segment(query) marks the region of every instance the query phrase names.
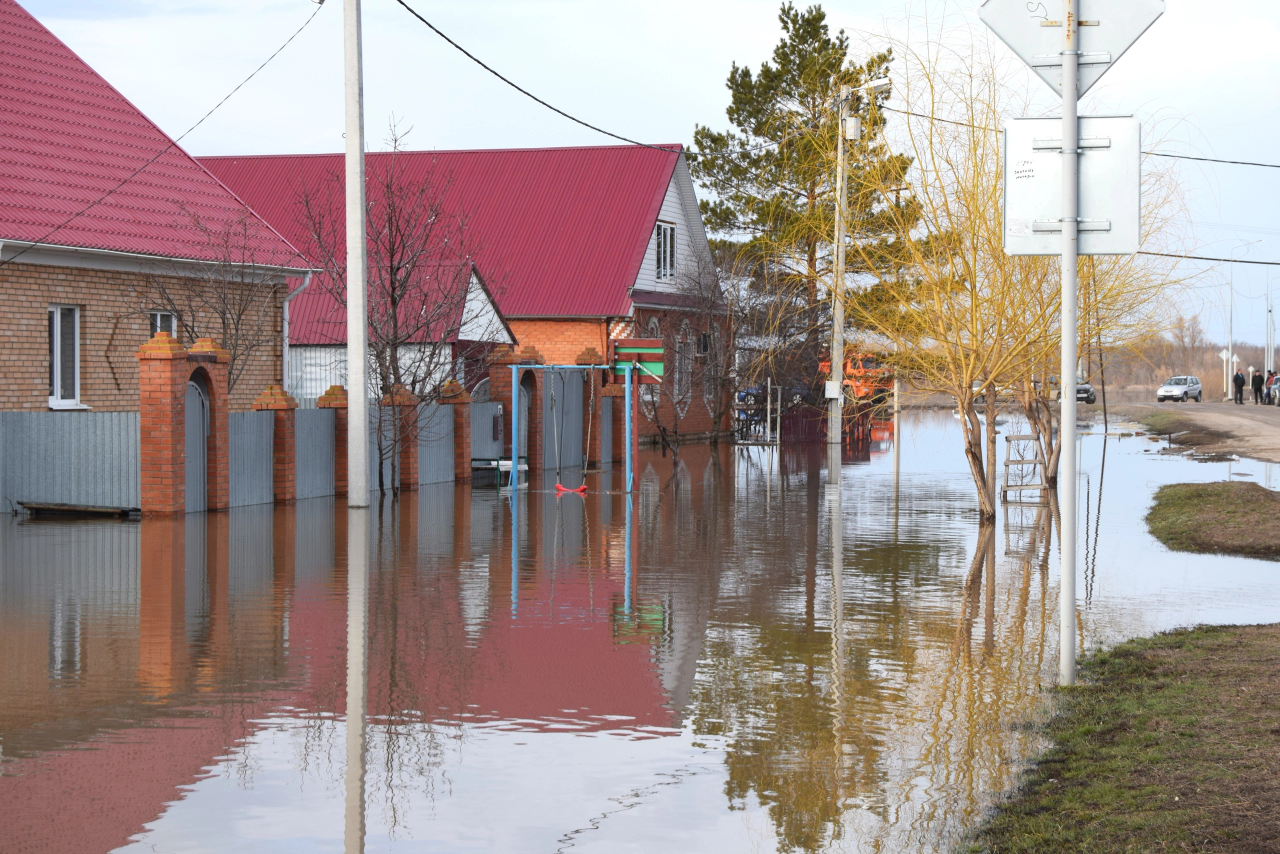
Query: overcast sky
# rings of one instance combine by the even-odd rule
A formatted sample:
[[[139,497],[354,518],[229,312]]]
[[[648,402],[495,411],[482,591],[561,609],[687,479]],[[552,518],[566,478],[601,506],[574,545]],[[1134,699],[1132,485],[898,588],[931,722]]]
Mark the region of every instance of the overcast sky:
[[[732,62],[757,67],[779,39],[778,3],[759,0],[650,0],[644,4],[572,0],[408,0],[424,16],[499,71],[567,112],[632,139],[689,144],[696,123],[725,127],[726,77]],[[1280,50],[1280,14],[1264,0],[1172,0],[1165,14],[1098,85],[1093,109],[1162,116],[1173,134],[1164,149],[1203,156],[1280,163]],[[310,0],[25,0],[25,6],[172,136],[181,134],[280,45],[316,8]],[[406,143],[418,150],[610,144],[611,140],[573,124],[509,89],[443,42],[392,0],[364,0],[364,32],[367,138],[370,149],[382,148],[391,115],[411,132]],[[328,0],[311,26],[281,55],[182,144],[194,154],[333,152],[342,150],[341,0]],[[1262,241],[1235,254],[1258,260],[1280,260],[1280,170],[1208,164],[1185,169],[1200,255],[1224,256],[1244,241]],[[1236,338],[1262,343],[1265,325],[1265,293],[1280,269],[1236,265]],[[907,13],[906,0],[832,0],[823,4],[833,28],[876,31]],[[1215,338],[1225,340],[1226,266],[1207,270],[1190,298]],[[1095,17],[1090,0],[1084,0],[1083,17]]]

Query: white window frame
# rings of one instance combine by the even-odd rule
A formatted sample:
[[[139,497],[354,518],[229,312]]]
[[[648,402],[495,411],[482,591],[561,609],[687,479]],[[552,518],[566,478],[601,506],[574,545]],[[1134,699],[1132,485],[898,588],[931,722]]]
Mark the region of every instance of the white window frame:
[[[81,359],[81,310],[79,306],[63,304],[51,304],[48,308],[50,320],[49,326],[50,392],[48,399],[48,408],[59,410],[86,409],[90,408],[80,403],[82,374]],[[75,366],[74,398],[70,399],[61,397],[63,369],[62,358],[62,334],[61,313],[65,310],[74,311],[74,354]]]
[[[149,312],[149,323],[150,337],[154,337],[156,331],[168,331],[171,337],[176,339],[178,326],[176,316],[171,312],[160,310],[153,310]],[[160,329],[161,318],[168,318],[169,329],[165,330]]]
[[[657,281],[664,282],[673,281],[675,277],[676,247],[676,240],[675,236],[676,228],[674,224],[666,223],[659,221],[656,227],[655,234],[655,276]]]

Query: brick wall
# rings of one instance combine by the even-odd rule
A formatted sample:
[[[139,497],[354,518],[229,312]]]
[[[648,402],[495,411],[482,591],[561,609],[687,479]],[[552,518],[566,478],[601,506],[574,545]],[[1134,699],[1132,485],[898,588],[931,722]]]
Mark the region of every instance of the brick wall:
[[[588,348],[593,348],[603,354],[607,354],[608,324],[601,320],[510,320],[509,324],[518,341],[518,349],[531,346],[537,349],[547,364],[572,365],[578,355]]]
[[[16,263],[0,267],[0,291],[6,299],[0,330],[0,410],[47,409],[49,377],[48,307],[52,304],[80,306],[80,346],[81,402],[99,411],[136,411],[138,407],[138,366],[134,354],[149,337],[148,305],[139,295],[146,290],[146,276],[133,273]],[[280,305],[273,306],[271,343],[256,350],[230,396],[230,410],[245,411],[268,383],[281,383]],[[178,337],[181,344],[188,347],[195,343]],[[211,328],[202,334],[218,335]]]

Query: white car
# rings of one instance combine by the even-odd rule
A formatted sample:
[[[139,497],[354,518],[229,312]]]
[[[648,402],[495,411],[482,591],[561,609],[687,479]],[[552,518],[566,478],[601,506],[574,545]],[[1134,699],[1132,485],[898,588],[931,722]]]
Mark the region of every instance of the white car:
[[[1157,402],[1163,402],[1167,400],[1177,400],[1185,402],[1193,398],[1197,403],[1202,401],[1202,389],[1200,381],[1195,376],[1175,376],[1167,380],[1156,392]]]

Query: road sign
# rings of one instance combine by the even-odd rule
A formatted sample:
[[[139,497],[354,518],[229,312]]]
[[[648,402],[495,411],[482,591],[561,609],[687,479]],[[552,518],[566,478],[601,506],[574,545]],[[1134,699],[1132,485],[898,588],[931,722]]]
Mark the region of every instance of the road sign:
[[[1079,230],[1078,255],[1126,255],[1138,252],[1140,240],[1140,123],[1133,117],[1079,117]],[[1061,252],[1062,172],[1061,118],[1015,119],[1005,127],[1004,248],[1008,255],[1057,255]]]
[[[1062,94],[1061,74],[1064,26],[1061,4],[1052,0],[987,0],[979,9],[979,18],[1042,79],[1058,94]],[[1165,0],[1079,0],[1079,74],[1078,95],[1083,95],[1155,21],[1165,10]]]

